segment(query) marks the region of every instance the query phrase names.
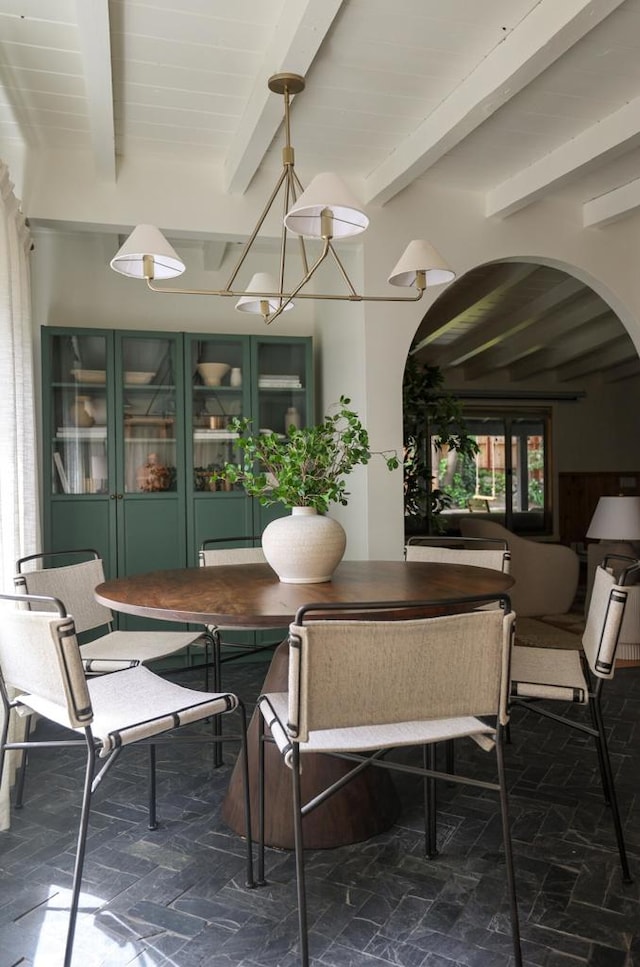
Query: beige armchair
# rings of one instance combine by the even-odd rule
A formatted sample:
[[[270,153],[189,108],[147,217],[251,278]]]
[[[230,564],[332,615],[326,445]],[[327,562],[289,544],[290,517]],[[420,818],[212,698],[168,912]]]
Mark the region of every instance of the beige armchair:
[[[569,611],[576,595],[579,573],[579,558],[573,550],[564,545],[544,543],[520,537],[496,522],[475,517],[461,518],[460,527],[462,537],[485,538],[502,538],[507,541],[511,557],[510,571],[516,582],[509,592],[513,607],[519,617],[561,614]]]

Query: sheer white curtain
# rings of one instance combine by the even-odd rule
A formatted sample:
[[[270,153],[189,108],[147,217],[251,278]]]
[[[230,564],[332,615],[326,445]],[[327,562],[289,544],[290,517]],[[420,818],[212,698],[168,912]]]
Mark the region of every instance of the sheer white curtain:
[[[29,233],[16,198],[6,165],[0,161],[0,590],[11,592],[16,559],[36,550],[39,533],[37,463],[28,253],[30,248]],[[0,830],[8,827],[8,763],[0,787]]]

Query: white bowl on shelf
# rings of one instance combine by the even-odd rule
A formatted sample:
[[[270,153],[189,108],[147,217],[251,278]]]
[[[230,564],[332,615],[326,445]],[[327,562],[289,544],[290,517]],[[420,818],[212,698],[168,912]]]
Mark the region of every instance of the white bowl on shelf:
[[[76,382],[80,382],[98,384],[104,384],[106,381],[106,370],[94,370],[75,368],[71,370],[71,375]]]
[[[155,376],[155,372],[131,371],[125,371],[124,377],[125,381],[125,384],[132,385],[145,385],[150,383]]]
[[[198,363],[197,368],[198,372],[206,386],[219,386],[223,377],[227,374],[231,367],[227,363],[213,362],[207,363]]]

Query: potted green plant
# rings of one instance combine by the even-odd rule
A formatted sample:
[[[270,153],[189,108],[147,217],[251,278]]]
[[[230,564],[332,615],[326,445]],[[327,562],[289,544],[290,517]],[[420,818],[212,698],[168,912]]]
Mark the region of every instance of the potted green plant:
[[[292,515],[270,522],[261,537],[266,558],[282,580],[288,583],[316,583],[329,580],[345,549],[346,537],[340,523],[325,515],[331,503],[347,505],[349,496],[345,479],[356,466],[367,464],[373,455],[381,455],[390,471],[400,466],[395,450],[375,454],[370,450],[368,434],[355,411],[349,408],[350,399],[342,395],[333,412],[328,413],[320,424],[299,428],[291,425],[284,436],[272,432],[253,434],[249,432],[251,421],[246,418],[235,418],[229,425],[230,430],[239,434],[237,444],[243,456],[239,463],[228,462],[211,477],[241,486],[264,505],[281,503],[292,511]]]

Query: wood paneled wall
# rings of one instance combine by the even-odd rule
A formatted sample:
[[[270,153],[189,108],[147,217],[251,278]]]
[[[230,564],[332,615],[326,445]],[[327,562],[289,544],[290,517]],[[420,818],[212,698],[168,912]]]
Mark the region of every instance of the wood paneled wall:
[[[627,496],[640,495],[640,472],[622,471],[620,472],[581,472],[575,473],[567,472],[559,474],[559,519],[560,539],[562,543],[580,542],[585,540],[585,536],[598,501],[599,497],[623,495]]]

